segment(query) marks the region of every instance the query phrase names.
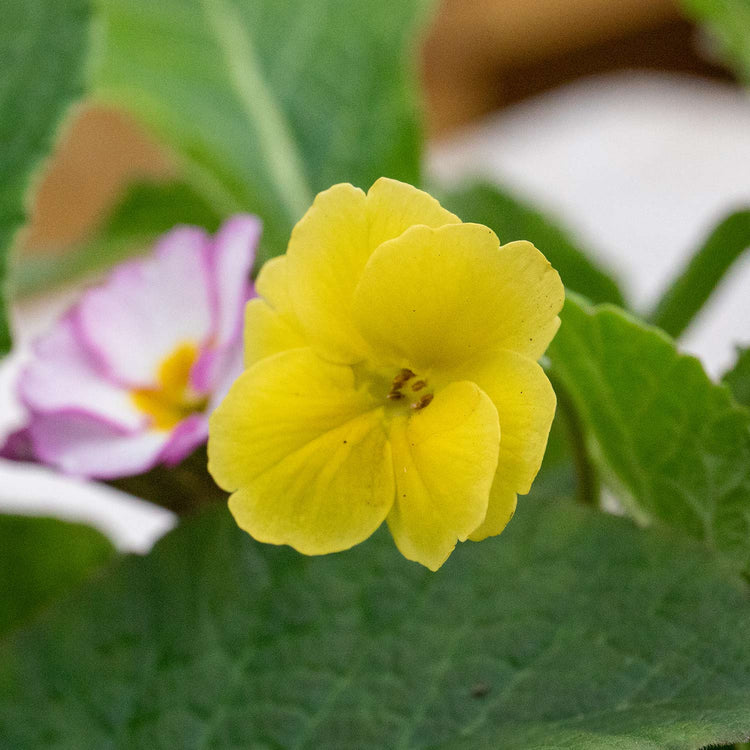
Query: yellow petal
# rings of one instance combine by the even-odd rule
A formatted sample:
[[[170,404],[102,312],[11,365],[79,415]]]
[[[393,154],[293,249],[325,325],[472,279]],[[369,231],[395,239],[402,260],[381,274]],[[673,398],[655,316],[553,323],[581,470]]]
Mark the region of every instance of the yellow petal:
[[[381,177],[372,187],[367,195],[348,184],[339,184],[319,194],[313,204],[293,230],[287,251],[289,288],[292,294],[294,310],[313,346],[324,356],[332,361],[352,363],[361,360],[367,350],[352,320],[352,297],[362,272],[373,250],[384,241],[398,236],[415,223],[433,226],[459,222],[458,218],[441,207],[431,196],[407,184]],[[259,288],[259,293],[265,297],[263,289]]]
[[[364,540],[383,522],[394,500],[393,460],[383,425],[382,409],[374,409],[370,397],[354,388],[354,377],[350,368],[324,362],[309,349],[293,349],[259,361],[240,376],[211,418],[209,445],[209,470],[219,485],[234,493],[229,505],[239,525],[258,540],[276,544],[289,544],[305,554],[321,554],[345,549]]]
[[[247,303],[245,310],[244,343],[244,361],[245,367],[249,367],[262,359],[283,351],[308,345],[298,325],[293,317],[278,312],[261,298],[254,298]]]
[[[499,470],[492,485],[486,517],[482,524],[471,533],[468,538],[472,541],[481,541],[486,538],[500,534],[512,518],[515,512],[517,499],[516,493],[505,484],[500,476]]]
[[[556,395],[544,371],[538,363],[512,351],[502,350],[472,362],[463,363],[449,372],[453,379],[471,379],[488,395],[497,409],[501,432],[498,472],[511,490],[520,494],[528,493],[542,463],[556,407]]]
[[[464,377],[470,371],[472,379],[486,392],[497,408],[501,434],[498,464],[490,495],[486,519],[469,537],[473,542],[501,533],[515,512],[517,493],[525,494],[529,491],[542,463],[556,406],[556,396],[546,375],[537,362],[510,351],[501,351],[485,359],[481,365],[467,363],[453,372],[453,377]]]
[[[474,358],[476,354],[502,347],[538,356],[558,326],[557,315],[563,300],[563,289],[558,276],[541,254],[529,243],[512,243],[501,248],[491,229],[475,224],[456,224],[433,229],[420,226],[411,228],[395,239],[380,245],[370,258],[355,293],[354,313],[358,328],[380,358],[392,363],[407,362],[421,370],[450,367],[454,363]]]
[[[255,284],[256,292],[277,312],[285,314],[292,314],[293,310],[289,294],[288,275],[288,262],[286,256],[280,256],[268,260],[262,267]]]
[[[353,291],[370,254],[365,193],[349,184],[339,184],[317,195],[313,204],[293,230],[287,252],[288,283],[295,312],[312,346],[324,356],[332,361],[352,363],[362,359],[365,345],[352,323],[351,302]]]
[[[450,385],[437,393],[429,405],[409,417],[394,417],[390,433],[396,480],[396,499],[388,518],[389,527],[399,549],[406,558],[417,561],[433,570],[438,569],[450,554],[458,540],[463,541],[485,518],[492,479],[496,470],[500,434],[496,410],[489,398],[474,383],[458,382]]]
[[[247,303],[245,311],[244,342],[244,365],[248,367],[263,358],[285,350],[308,345],[303,335],[301,327],[292,308],[289,295],[287,261],[285,255],[267,261],[263,266],[256,281],[256,290],[260,297],[252,299]]]
[[[535,360],[545,352],[560,325],[558,314],[562,308],[565,294],[563,285],[558,273],[534,245],[526,241],[515,241],[500,247],[498,264],[502,270],[504,282],[501,298],[504,318],[503,335],[499,343],[503,347],[515,351]]]
[[[388,178],[379,178],[367,193],[367,209],[369,220],[369,243],[371,252],[383,242],[397,237],[413,225],[424,225],[432,227],[460,223],[460,219],[452,213],[441,207],[438,201],[428,194],[408,184]]]

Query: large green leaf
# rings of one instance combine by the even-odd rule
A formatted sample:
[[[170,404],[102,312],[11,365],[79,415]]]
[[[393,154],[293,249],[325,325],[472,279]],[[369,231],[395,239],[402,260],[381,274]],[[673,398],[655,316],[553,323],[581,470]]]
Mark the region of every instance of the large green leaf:
[[[586,253],[572,240],[567,232],[549,218],[533,208],[495,186],[484,183],[477,183],[443,196],[443,203],[464,220],[484,224],[492,228],[498,235],[502,243],[523,239],[533,242],[545,255],[560,274],[566,287],[583,295],[595,302],[609,302],[620,305],[624,304],[623,296],[615,281],[595,264]]]
[[[731,389],[736,401],[746,407],[750,409],[750,347],[738,349],[737,355],[737,359],[733,368],[724,375],[723,380]]]
[[[84,275],[105,270],[135,254],[147,251],[158,236],[178,224],[190,223],[214,231],[220,223],[220,217],[190,186],[177,182],[162,183],[137,183],[129,187],[116,207],[92,237],[77,246],[64,251],[38,255],[25,259],[17,264],[12,276],[12,290],[18,295],[33,293]]]
[[[750,209],[730,214],[713,230],[682,271],[665,292],[650,317],[651,322],[673,336],[678,336],[685,330],[736,261],[750,246]]]
[[[0,356],[10,348],[10,334],[5,311],[5,298],[7,255],[15,235],[26,219],[26,195],[33,171],[38,168],[41,159],[49,153],[61,118],[72,101],[81,95],[84,87],[83,74],[89,30],[89,9],[87,0],[4,0],[2,7],[0,29],[0,59],[3,63],[0,78]]]
[[[708,743],[746,739],[750,733],[750,605],[744,585],[701,545],[669,533],[637,530],[630,522],[566,504],[525,500],[502,537],[461,547],[436,575],[400,557],[385,532],[350,552],[308,559],[288,549],[258,545],[237,528],[224,508],[184,524],[144,559],[130,559],[0,648],[0,747],[21,750],[29,748],[299,748],[502,748],[506,750],[545,748],[693,749]]]
[[[47,518],[0,515],[0,634],[18,626],[51,602],[67,594],[94,571],[114,556],[114,548],[106,538],[89,527]]]
[[[699,21],[705,24],[713,38],[719,46],[719,51],[741,79],[750,84],[750,0],[681,0],[685,10]]]
[[[424,18],[428,0],[382,0],[353,7],[348,0],[96,0],[102,23],[96,81],[99,97],[129,109],[178,150],[188,175],[222,214],[242,209],[256,212],[265,219],[265,254],[277,254],[284,251],[291,227],[309,205],[315,193],[343,180],[366,188],[382,174],[412,182],[419,181],[420,144],[414,79],[414,37]]]
[[[620,491],[621,497],[636,515],[657,518],[711,544],[744,569],[750,562],[750,414],[733,400],[728,388],[712,383],[696,358],[679,354],[671,340],[659,330],[643,324],[613,307],[590,308],[575,298],[568,298],[563,312],[561,328],[549,350],[554,372],[561,380],[574,401],[591,438],[592,447],[607,478]]]

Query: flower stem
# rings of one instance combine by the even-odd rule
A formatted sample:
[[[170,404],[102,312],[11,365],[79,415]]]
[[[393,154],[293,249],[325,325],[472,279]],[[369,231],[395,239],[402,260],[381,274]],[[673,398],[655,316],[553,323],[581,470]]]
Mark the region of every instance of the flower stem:
[[[548,372],[558,399],[558,407],[563,417],[563,422],[568,432],[569,442],[576,474],[577,484],[577,499],[582,504],[594,507],[599,507],[601,494],[601,488],[599,476],[586,445],[584,430],[578,413],[569,395],[560,381]]]

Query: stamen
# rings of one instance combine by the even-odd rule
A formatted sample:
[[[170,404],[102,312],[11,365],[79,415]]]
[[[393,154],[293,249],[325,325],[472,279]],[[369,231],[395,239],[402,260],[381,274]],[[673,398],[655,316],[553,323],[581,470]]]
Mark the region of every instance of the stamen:
[[[413,377],[415,377],[415,373],[407,368],[402,368],[394,379],[393,384],[394,388],[400,387]]]
[[[408,382],[417,377],[415,373],[410,369],[406,368],[402,368],[393,379],[390,390],[385,397],[389,400],[394,401],[405,399],[406,395],[403,390]],[[419,410],[425,407],[433,400],[433,393],[425,393],[415,402],[411,402],[411,396],[409,396],[409,407],[414,410]],[[427,387],[427,380],[420,378],[411,383],[411,389],[414,393],[420,391]]]
[[[431,392],[422,396],[416,403],[412,404],[412,409],[419,410],[425,408],[433,400],[434,396]]]

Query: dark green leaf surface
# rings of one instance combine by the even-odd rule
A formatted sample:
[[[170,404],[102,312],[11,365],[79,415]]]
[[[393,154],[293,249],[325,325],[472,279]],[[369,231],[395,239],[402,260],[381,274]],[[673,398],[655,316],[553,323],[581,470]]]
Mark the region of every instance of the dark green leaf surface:
[[[351,551],[322,558],[305,558],[287,549],[259,545],[237,529],[225,508],[185,523],[144,559],[131,559],[0,648],[0,748],[118,748],[158,750],[213,748],[323,748],[327,750],[401,748],[615,748],[631,750],[693,749],[717,741],[735,741],[750,734],[750,605],[744,585],[701,545],[666,532],[640,531],[629,522],[570,505],[525,499],[507,531],[500,538],[462,546],[437,574],[402,559],[385,532]]]
[[[291,228],[310,204],[315,193],[336,182],[349,181],[366,189],[379,176],[386,175],[412,182],[419,182],[420,143],[413,71],[414,38],[426,15],[427,0],[382,0],[353,7],[348,0],[122,0],[96,0],[102,19],[101,51],[96,76],[98,95],[130,110],[174,147],[182,159],[188,176],[222,215],[242,209],[258,213],[265,221],[265,256],[284,252]]]
[[[641,323],[613,307],[591,308],[569,296],[562,315],[562,325],[549,351],[555,374],[562,379],[591,435],[594,451],[607,478],[636,516],[654,517],[703,540],[732,559],[737,566],[747,569],[750,563],[750,414],[734,402],[728,388],[712,383],[696,358],[678,354],[672,341],[659,330]]]
[[[81,95],[84,87],[83,70],[88,46],[89,10],[87,0],[5,0],[0,11],[0,59],[2,66],[0,77],[0,355],[8,351],[11,343],[5,308],[7,256],[16,233],[26,220],[27,192],[33,172],[51,148],[59,122],[70,103]]]
[[[737,359],[733,368],[724,375],[723,382],[729,386],[736,401],[746,407],[750,409],[750,347],[748,348],[739,348],[737,354]]]
[[[574,462],[575,458],[571,449],[570,438],[571,433],[570,425],[558,399],[558,408],[552,425],[542,466],[534,482],[533,491],[535,497],[542,497],[550,499],[572,496],[576,489],[576,474]]]
[[[46,518],[0,515],[0,634],[19,626],[48,604],[68,593],[93,572],[114,556],[114,548],[103,535],[87,526]]]
[[[623,296],[616,283],[610,276],[594,264],[587,253],[582,250],[561,227],[535,209],[496,187],[485,183],[478,183],[447,195],[443,198],[443,203],[463,220],[485,224],[494,230],[502,243],[523,239],[531,241],[539,248],[558,271],[566,287],[585,296],[594,302],[609,302],[619,305],[624,305]]]
[[[149,250],[157,237],[178,224],[193,224],[214,232],[220,222],[220,218],[207,202],[190,187],[179,182],[169,183],[142,183],[131,186],[108,218],[90,240],[64,252],[27,258],[14,269],[12,288],[17,295],[33,293],[93,272],[103,271],[135,254]]]
[[[750,0],[681,0],[685,10],[697,20],[705,24],[719,48],[720,53],[741,79],[750,84]]]
[[[686,329],[735,262],[750,246],[750,209],[734,213],[723,220],[711,233],[681,273],[665,293],[650,316],[650,321],[671,335],[677,337]]]

